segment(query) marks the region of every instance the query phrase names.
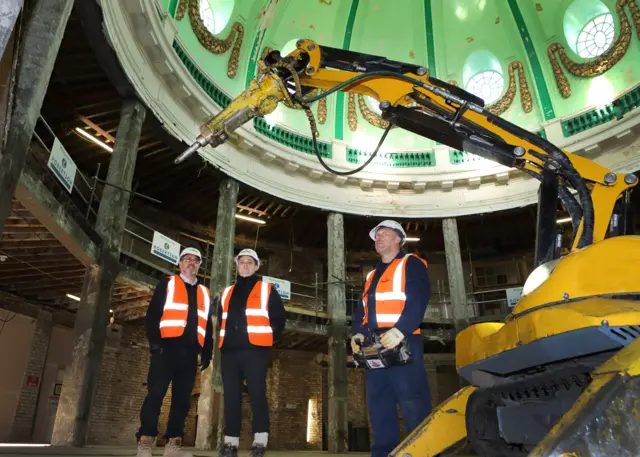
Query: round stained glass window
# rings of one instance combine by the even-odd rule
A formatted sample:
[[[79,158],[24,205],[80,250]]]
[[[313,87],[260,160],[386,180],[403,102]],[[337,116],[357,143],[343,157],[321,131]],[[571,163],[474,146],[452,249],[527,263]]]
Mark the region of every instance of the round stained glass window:
[[[488,105],[498,100],[502,94],[504,87],[504,80],[502,75],[496,71],[491,70],[489,71],[483,71],[471,77],[466,86],[466,90],[475,95],[483,99],[487,105]]]
[[[602,14],[589,22],[585,25],[578,36],[577,45],[577,52],[580,57],[585,58],[592,58],[600,56],[607,51],[614,41],[615,31],[613,16],[610,14]]]

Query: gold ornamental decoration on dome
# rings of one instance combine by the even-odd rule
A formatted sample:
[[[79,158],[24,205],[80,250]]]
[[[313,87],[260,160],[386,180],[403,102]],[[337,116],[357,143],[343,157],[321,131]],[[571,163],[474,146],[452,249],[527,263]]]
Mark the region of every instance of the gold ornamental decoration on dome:
[[[571,97],[571,89],[570,84],[561,67],[560,62],[568,72],[577,77],[593,77],[601,75],[613,67],[621,60],[628,50],[632,36],[631,25],[624,9],[626,5],[632,16],[638,39],[640,39],[640,9],[635,0],[617,0],[616,5],[616,12],[618,16],[620,25],[620,33],[618,37],[608,50],[599,57],[584,63],[576,63],[568,57],[562,44],[555,42],[548,47],[548,54],[556,81],[557,86],[563,98]]]
[[[509,82],[507,90],[499,100],[487,108],[491,113],[498,116],[504,113],[513,103],[517,91],[516,86],[515,70],[518,70],[518,83],[520,90],[521,105],[524,112],[528,113],[532,111],[532,96],[530,92],[523,64],[519,61],[512,61],[508,68]]]
[[[200,16],[200,0],[180,0],[176,14],[176,20],[182,20],[188,8],[190,23],[193,31],[202,46],[209,51],[215,54],[224,54],[231,48],[231,53],[228,61],[227,76],[233,78],[237,76],[240,52],[244,37],[244,26],[239,22],[234,22],[231,30],[226,39],[220,39],[213,35],[206,27]]]

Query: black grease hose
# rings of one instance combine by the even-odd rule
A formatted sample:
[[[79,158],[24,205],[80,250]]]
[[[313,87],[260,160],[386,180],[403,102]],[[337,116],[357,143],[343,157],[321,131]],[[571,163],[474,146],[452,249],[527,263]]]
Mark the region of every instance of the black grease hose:
[[[593,243],[593,235],[595,223],[595,215],[591,195],[584,181],[564,152],[550,142],[491,113],[485,109],[476,105],[472,109],[486,117],[489,122],[516,136],[524,139],[547,153],[549,157],[559,165],[559,170],[562,175],[578,193],[581,203],[581,209],[573,195],[568,199],[569,192],[561,192],[560,195],[567,210],[570,214],[575,227],[575,220],[580,219],[579,210],[582,209],[583,231],[577,248],[582,248]],[[375,77],[392,77],[406,81],[420,87],[425,88],[424,82],[406,75],[390,71],[374,71],[355,76],[314,97],[302,98],[298,90],[292,97],[299,103],[309,104],[347,87],[360,80]],[[335,174],[346,175],[353,174],[363,169],[374,159],[391,126],[390,122],[374,153],[364,165],[353,171],[347,172],[337,172],[326,165],[320,156],[314,132],[312,132],[313,145],[316,156],[327,171]],[[447,98],[447,92],[441,89],[437,89],[438,95]],[[296,74],[291,75],[295,80],[300,77]],[[451,98],[461,99],[457,96]]]

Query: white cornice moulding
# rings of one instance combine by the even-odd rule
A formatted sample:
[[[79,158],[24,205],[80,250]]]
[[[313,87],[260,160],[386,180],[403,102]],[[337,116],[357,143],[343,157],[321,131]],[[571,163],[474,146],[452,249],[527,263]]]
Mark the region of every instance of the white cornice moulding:
[[[508,209],[536,203],[538,182],[518,171],[485,161],[453,166],[449,164],[447,147],[436,147],[436,168],[394,170],[386,175],[378,166],[349,177],[329,174],[313,155],[297,152],[256,132],[251,122],[236,131],[239,140],[237,146],[229,142],[215,149],[208,146],[200,149],[200,155],[233,178],[277,197],[297,203],[332,211],[386,217],[449,217]],[[196,83],[171,47],[178,29],[169,15],[161,23],[152,0],[133,0],[122,2],[103,2],[103,12],[107,37],[117,54],[123,68],[141,99],[161,121],[167,131],[185,143],[185,148],[196,139],[200,124],[221,110]],[[571,152],[581,153],[588,149],[588,156],[616,172],[629,172],[640,169],[640,108],[618,121],[613,121],[569,138],[563,138],[559,118],[545,124],[548,139]],[[346,162],[346,143],[333,140],[333,160],[326,160],[330,167],[340,171],[351,170],[359,166]]]

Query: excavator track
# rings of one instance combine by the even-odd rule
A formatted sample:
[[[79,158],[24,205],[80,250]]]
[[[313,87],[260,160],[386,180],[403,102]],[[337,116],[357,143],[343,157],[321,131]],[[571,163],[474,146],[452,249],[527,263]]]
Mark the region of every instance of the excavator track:
[[[590,374],[596,366],[576,364],[528,376],[525,380],[508,381],[495,386],[479,389],[469,397],[466,413],[466,424],[469,440],[475,452],[483,456],[506,457],[522,457],[527,455],[548,432],[553,425],[559,420],[591,382]]]

